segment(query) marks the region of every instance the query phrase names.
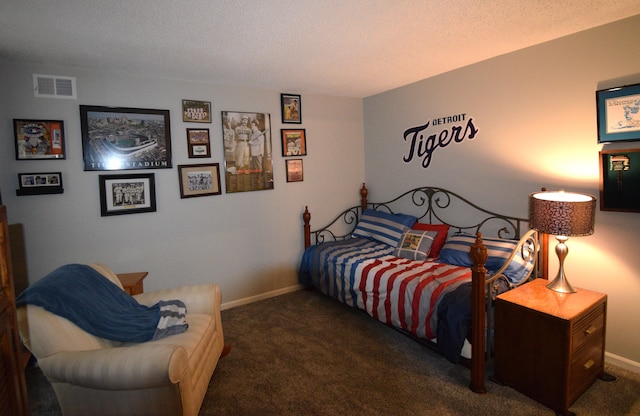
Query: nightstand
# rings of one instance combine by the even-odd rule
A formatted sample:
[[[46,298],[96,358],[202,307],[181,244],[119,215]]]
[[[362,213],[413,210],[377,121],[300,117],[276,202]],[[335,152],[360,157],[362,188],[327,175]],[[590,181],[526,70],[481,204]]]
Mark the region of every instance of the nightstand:
[[[604,380],[615,379],[604,372],[604,354],[607,298],[605,294],[579,289],[575,293],[563,294],[546,288],[547,280],[538,279],[498,296],[495,302],[495,348],[494,373],[496,381],[509,386],[563,415],[573,414],[567,409],[599,377]]]
[[[122,273],[117,275],[125,291],[130,295],[134,295],[138,294],[143,293],[143,282],[144,278],[148,275],[148,272],[144,272]]]

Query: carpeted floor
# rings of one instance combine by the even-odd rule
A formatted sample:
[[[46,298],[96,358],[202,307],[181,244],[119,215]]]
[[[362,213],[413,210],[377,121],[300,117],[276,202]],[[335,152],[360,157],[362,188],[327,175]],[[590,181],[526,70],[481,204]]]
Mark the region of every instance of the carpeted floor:
[[[357,311],[313,291],[300,291],[223,311],[225,342],[232,345],[231,353],[220,361],[211,381],[200,415],[468,415],[555,415],[552,411],[510,388],[487,382],[487,395],[478,395],[468,390],[469,370],[463,366],[452,364],[432,350]],[[640,415],[640,375],[607,365],[607,371],[619,378],[613,382],[597,381],[570,409],[579,416],[596,415]],[[52,416],[61,414],[49,384],[36,367],[30,367],[27,372],[31,414]]]

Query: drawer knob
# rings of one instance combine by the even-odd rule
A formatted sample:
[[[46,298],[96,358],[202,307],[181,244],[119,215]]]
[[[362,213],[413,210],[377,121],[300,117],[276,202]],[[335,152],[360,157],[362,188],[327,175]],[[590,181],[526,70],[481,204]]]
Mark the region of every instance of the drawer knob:
[[[596,327],[593,325],[592,325],[584,331],[585,335],[588,336],[595,332],[596,331]]]
[[[596,362],[592,359],[589,359],[584,365],[584,369],[587,370],[591,368],[595,363]]]

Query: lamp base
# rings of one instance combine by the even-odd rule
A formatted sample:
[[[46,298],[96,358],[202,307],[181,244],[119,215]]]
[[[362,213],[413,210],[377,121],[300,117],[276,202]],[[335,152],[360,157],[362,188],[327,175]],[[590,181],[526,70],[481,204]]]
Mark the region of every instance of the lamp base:
[[[546,287],[557,292],[564,293],[576,293],[577,291],[573,288],[564,275],[564,273],[560,274],[560,272],[553,281],[546,285]]]
[[[565,242],[569,239],[565,236],[556,236],[558,243],[555,249],[557,255],[559,260],[559,270],[556,276],[553,281],[546,285],[546,287],[557,292],[564,293],[575,293],[577,292],[570,284],[566,278],[564,271],[564,261],[568,253],[568,248]]]

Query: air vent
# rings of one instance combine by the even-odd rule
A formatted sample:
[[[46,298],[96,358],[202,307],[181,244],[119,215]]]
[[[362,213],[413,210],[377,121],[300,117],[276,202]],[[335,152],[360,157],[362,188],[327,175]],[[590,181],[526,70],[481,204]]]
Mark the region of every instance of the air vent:
[[[68,77],[49,75],[33,74],[33,80],[34,96],[42,98],[53,98],[76,99],[76,77]]]

